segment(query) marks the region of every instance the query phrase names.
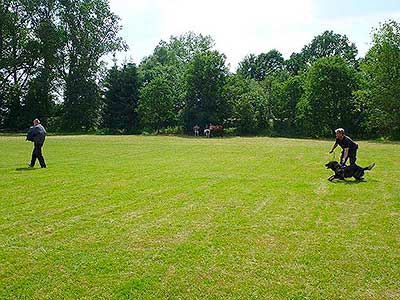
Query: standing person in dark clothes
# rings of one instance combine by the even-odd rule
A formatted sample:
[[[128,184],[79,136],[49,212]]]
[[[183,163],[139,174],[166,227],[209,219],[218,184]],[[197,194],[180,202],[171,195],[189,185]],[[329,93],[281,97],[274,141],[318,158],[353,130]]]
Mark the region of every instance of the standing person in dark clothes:
[[[31,162],[29,165],[30,167],[34,167],[37,158],[39,162],[41,167],[42,168],[46,168],[46,166],[43,155],[42,154],[42,147],[45,141],[46,131],[44,127],[40,124],[40,120],[39,119],[35,119],[34,121],[33,119],[33,126],[31,126],[27,134],[26,140],[28,140],[34,143],[34,149],[33,149]]]
[[[345,132],[343,128],[339,128],[335,130],[336,135],[336,139],[335,143],[333,147],[329,153],[332,153],[334,150],[338,145],[343,149],[342,152],[341,156],[340,163],[344,166],[348,158],[350,161],[350,166],[354,166],[357,159],[356,155],[357,155],[358,144],[354,142],[351,138],[345,135]]]

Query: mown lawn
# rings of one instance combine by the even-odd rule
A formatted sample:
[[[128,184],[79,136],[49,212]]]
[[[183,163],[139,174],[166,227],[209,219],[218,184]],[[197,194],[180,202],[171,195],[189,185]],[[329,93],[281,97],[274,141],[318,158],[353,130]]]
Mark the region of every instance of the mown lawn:
[[[0,299],[400,299],[400,144],[383,144],[371,142],[359,142],[358,163],[364,167],[374,160],[377,166],[366,175],[366,181],[359,183],[352,181],[331,183],[326,180],[332,174],[322,166],[333,157],[328,152],[334,141],[297,140],[276,138],[231,138],[201,139],[175,137],[109,136],[49,136],[44,148],[48,169],[26,169],[33,146],[21,137],[3,137],[0,142]]]

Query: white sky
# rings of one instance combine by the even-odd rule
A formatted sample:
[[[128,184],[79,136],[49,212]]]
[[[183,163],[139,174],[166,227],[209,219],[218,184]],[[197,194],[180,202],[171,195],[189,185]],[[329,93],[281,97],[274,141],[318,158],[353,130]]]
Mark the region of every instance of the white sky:
[[[215,40],[216,49],[225,54],[232,70],[236,69],[238,63],[248,54],[266,52],[274,48],[281,52],[286,59],[291,53],[300,51],[302,47],[310,42],[312,38],[326,30],[332,30],[336,33],[345,34],[357,46],[360,56],[364,56],[369,47],[371,28],[379,26],[379,22],[383,22],[392,19],[400,22],[400,0],[330,0],[280,0],[276,1],[266,0],[168,0],[110,0],[111,10],[122,18],[121,23],[123,27],[121,34],[129,46],[129,51],[118,56],[120,60],[124,58],[139,63],[143,57],[151,55],[155,47],[161,39],[168,41],[171,35],[178,36],[188,31],[209,35]]]

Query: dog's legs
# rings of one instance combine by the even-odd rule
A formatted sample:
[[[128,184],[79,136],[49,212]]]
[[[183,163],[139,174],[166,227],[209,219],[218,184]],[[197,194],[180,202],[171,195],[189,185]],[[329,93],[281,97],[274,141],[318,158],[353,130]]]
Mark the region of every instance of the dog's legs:
[[[345,180],[345,179],[343,175],[336,174],[335,173],[334,178],[340,180]]]

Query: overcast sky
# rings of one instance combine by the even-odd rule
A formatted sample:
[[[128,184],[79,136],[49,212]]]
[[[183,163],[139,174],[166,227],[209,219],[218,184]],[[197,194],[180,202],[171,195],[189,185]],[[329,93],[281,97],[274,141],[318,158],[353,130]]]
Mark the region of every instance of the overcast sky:
[[[273,0],[201,0],[110,0],[111,10],[120,17],[123,28],[121,34],[129,46],[129,52],[117,56],[139,63],[143,57],[150,55],[160,40],[168,41],[171,35],[178,36],[188,31],[209,35],[215,40],[216,49],[225,54],[232,70],[235,70],[238,63],[246,55],[251,53],[258,54],[276,48],[286,59],[294,52],[298,52],[316,36],[326,30],[332,30],[336,33],[346,35],[351,41],[355,43],[359,51],[359,56],[363,56],[369,48],[371,29],[390,19],[400,22],[400,0]]]

